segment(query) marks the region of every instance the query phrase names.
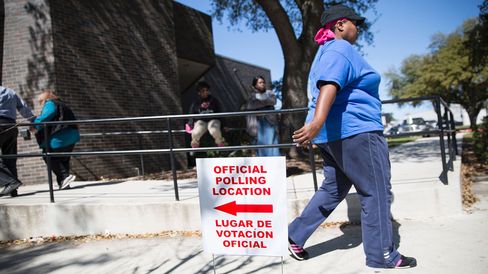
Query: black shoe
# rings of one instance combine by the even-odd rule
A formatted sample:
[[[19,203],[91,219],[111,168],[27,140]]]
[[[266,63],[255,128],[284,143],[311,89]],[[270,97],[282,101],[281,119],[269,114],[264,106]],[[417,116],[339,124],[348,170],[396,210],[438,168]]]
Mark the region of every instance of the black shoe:
[[[417,262],[415,258],[411,257],[408,257],[401,255],[401,259],[400,260],[395,267],[396,268],[412,268],[416,266],[417,266]]]
[[[4,187],[4,188],[0,193],[0,195],[7,195],[16,190],[22,183],[17,181],[9,184]]]
[[[11,198],[12,197],[17,197],[18,196],[18,192],[17,189],[13,191],[10,193]]]
[[[297,245],[290,239],[288,239],[289,243],[288,245],[288,249],[290,252],[292,257],[300,261],[309,259],[309,255],[307,251],[304,250],[301,246]]]

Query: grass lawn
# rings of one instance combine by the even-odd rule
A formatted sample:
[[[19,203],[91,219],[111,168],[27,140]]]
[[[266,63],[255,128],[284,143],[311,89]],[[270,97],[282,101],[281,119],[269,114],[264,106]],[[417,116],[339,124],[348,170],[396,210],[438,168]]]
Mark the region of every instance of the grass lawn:
[[[463,143],[464,141],[468,142],[472,142],[474,141],[473,134],[471,133],[468,133],[464,134],[463,139]]]
[[[411,137],[390,138],[387,138],[388,146],[390,148],[392,148],[402,144],[414,141],[420,137],[415,136],[411,136]]]

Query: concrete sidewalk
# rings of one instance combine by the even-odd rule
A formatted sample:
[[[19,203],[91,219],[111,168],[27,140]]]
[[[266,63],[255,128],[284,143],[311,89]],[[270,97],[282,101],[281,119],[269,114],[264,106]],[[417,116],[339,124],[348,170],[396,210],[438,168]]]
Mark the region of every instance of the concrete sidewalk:
[[[488,271],[488,197],[485,186],[480,202],[474,205],[472,213],[463,213],[447,217],[419,219],[415,220],[402,220],[395,224],[396,241],[399,242],[399,250],[407,255],[416,257],[419,265],[414,269],[398,270],[373,269],[365,266],[361,240],[360,227],[355,225],[317,230],[309,240],[306,247],[312,258],[306,261],[299,262],[289,257],[284,258],[284,273],[437,273],[456,274],[460,273],[481,274]],[[27,246],[0,247],[0,273],[50,273],[55,274],[80,273],[213,273],[212,255],[202,252],[201,237],[174,237],[165,238],[105,240],[86,242],[73,241]],[[218,256],[215,260],[218,273],[281,273],[281,257]]]
[[[74,182],[71,190],[55,191],[55,204],[50,203],[47,184],[21,187],[17,198],[4,197],[0,198],[0,214],[2,218],[0,225],[0,240],[56,235],[61,236],[108,233],[127,233],[131,234],[156,233],[165,230],[200,230],[200,211],[198,197],[197,181],[193,180],[178,180],[180,201],[175,201],[173,181],[148,180],[144,181]],[[402,145],[391,150],[392,180],[392,188],[395,195],[395,201],[392,206],[394,217],[399,220],[424,218],[436,216],[447,216],[461,213],[461,199],[459,183],[460,159],[453,163],[453,172],[448,173],[449,185],[442,184],[438,178],[442,170],[438,138],[423,138],[416,141]],[[313,183],[311,174],[287,177],[288,207],[288,219],[292,220],[303,210],[314,191]],[[360,205],[358,197],[353,188],[350,193],[329,218],[327,222],[359,221]],[[323,178],[322,172],[318,170],[318,184]]]
[[[319,229],[307,242],[306,247],[313,257],[309,261],[299,262],[288,257],[284,259],[284,268],[286,273],[382,273],[400,271],[404,273],[485,273],[488,268],[488,186],[482,183],[476,189],[480,194],[481,200],[470,214],[461,210],[460,183],[460,156],[453,164],[453,172],[449,172],[449,185],[443,185],[438,178],[441,172],[441,166],[438,138],[423,138],[391,150],[392,184],[395,195],[392,211],[396,221],[394,229],[400,252],[418,258],[419,266],[411,270],[388,270],[367,268],[364,263],[360,227],[355,225]],[[198,230],[200,225],[197,185],[196,180],[180,180],[179,185],[181,201],[175,203],[172,181],[140,181],[76,182],[71,190],[55,192],[56,204],[50,204],[46,185],[22,187],[18,198],[0,197],[0,212],[3,218],[0,224],[0,238],[60,235],[81,235],[101,233],[147,233],[168,230]],[[170,237],[164,238],[105,240],[88,242],[70,241],[36,245],[0,246],[0,273],[213,273],[212,256],[203,252],[200,237]],[[269,257],[220,256],[215,259],[218,273],[281,273],[281,258]],[[289,220],[299,214],[313,193],[313,185],[310,174],[287,177],[287,185],[289,204]],[[356,221],[359,215],[359,203],[353,190],[327,221]],[[319,172],[319,185],[322,177]]]

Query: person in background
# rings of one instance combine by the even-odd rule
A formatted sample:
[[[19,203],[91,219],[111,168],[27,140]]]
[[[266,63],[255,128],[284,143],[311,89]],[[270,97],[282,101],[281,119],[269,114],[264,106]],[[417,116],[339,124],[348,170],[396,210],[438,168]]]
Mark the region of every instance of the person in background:
[[[16,110],[25,118],[32,122],[35,118],[31,110],[23,100],[12,89],[0,86],[0,124],[16,124]],[[2,158],[0,161],[0,186],[3,186],[3,190],[0,193],[0,195],[7,195],[13,192],[22,184],[18,179],[16,161],[17,163],[17,158]],[[17,140],[18,130],[16,125],[4,125],[0,127],[0,143],[2,155],[6,155],[17,154]]]
[[[247,131],[251,136],[256,138],[256,144],[259,145],[279,144],[278,135],[278,127],[279,119],[277,114],[270,114],[268,115],[261,115],[257,116],[253,115],[246,116],[247,122]],[[253,90],[246,104],[246,110],[251,110],[255,111],[260,110],[274,110],[274,106],[276,102],[276,96],[272,90],[266,90],[266,83],[264,77],[259,75],[253,78],[252,84]],[[261,148],[257,150],[257,156],[280,156],[279,148]]]
[[[42,108],[41,113],[33,122],[38,123],[52,121],[62,121],[77,120],[71,109],[62,101],[59,98],[52,90],[46,89],[38,97],[38,101]],[[80,141],[80,136],[78,128],[76,125],[66,124],[60,125],[48,126],[49,136],[49,141],[47,145],[49,146],[50,152],[72,152],[76,143]],[[71,183],[76,179],[75,175],[70,174],[70,156],[64,156],[62,157],[52,157],[51,162],[52,170],[56,176],[59,189],[65,189],[69,188]],[[45,153],[46,149],[46,143],[44,133],[44,127],[41,125],[35,127],[37,131],[36,133],[36,137],[40,147]]]
[[[191,134],[192,139],[191,144],[192,148],[196,148],[200,147],[200,138],[208,131],[213,138],[217,146],[221,147],[225,146],[225,140],[222,135],[220,120],[204,118],[196,120],[193,125],[193,119],[190,120],[186,126],[186,131]],[[191,104],[189,114],[201,114],[216,113],[220,112],[220,106],[217,100],[210,94],[210,85],[202,80],[197,85],[198,98]]]
[[[397,250],[393,241],[392,216],[390,210],[392,201],[390,164],[387,144],[383,134],[383,126],[381,122],[381,102],[379,95],[380,74],[369,65],[353,46],[358,36],[358,27],[366,19],[356,14],[354,10],[343,5],[335,5],[324,11],[321,17],[322,27],[315,36],[316,42],[320,45],[310,70],[309,79],[309,87],[312,97],[309,104],[309,110],[304,126],[293,133],[292,139],[300,146],[307,146],[311,141],[319,147],[324,163],[324,179],[320,188],[311,199],[301,214],[289,226],[289,250],[294,258],[298,260],[308,259],[309,255],[303,248],[306,241],[317,228],[333,211],[346,196],[353,184],[360,198],[362,207],[361,216],[362,237],[367,266],[377,268],[404,268],[415,267],[417,263],[415,258],[403,256]]]

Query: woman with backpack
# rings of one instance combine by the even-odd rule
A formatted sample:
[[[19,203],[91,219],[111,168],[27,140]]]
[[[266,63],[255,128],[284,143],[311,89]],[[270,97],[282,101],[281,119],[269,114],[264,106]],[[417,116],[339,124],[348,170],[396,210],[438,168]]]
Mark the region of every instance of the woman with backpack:
[[[48,126],[49,141],[47,143],[44,137],[45,130],[43,126],[41,125],[36,126],[36,138],[40,147],[46,153],[46,145],[49,146],[49,152],[72,152],[76,143],[81,139],[77,125],[67,124],[62,125],[56,125]],[[42,108],[41,113],[33,122],[37,123],[53,121],[63,121],[76,120],[75,116],[69,107],[63,102],[59,98],[52,90],[46,89],[38,96],[38,101]],[[76,176],[70,174],[70,156],[64,156],[62,157],[51,157],[51,163],[52,169],[56,176],[59,189],[65,189],[70,187],[70,183],[76,179]]]

